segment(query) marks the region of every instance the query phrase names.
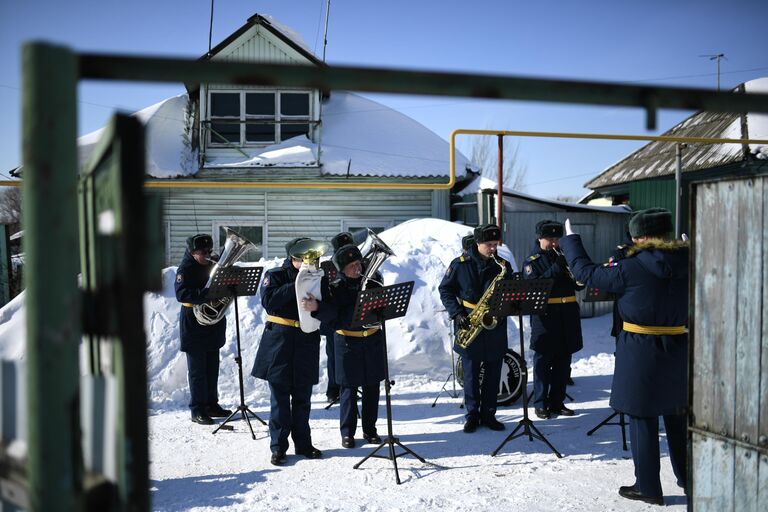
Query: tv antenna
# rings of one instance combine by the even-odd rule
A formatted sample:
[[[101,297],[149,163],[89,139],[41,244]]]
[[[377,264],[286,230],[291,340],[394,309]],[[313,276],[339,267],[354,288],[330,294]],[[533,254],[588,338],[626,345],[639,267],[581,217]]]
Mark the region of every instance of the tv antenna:
[[[717,64],[717,90],[720,91],[720,60],[723,59],[727,60],[724,53],[720,53],[716,54],[711,54],[699,55],[699,57],[707,57],[710,61],[715,60]]]

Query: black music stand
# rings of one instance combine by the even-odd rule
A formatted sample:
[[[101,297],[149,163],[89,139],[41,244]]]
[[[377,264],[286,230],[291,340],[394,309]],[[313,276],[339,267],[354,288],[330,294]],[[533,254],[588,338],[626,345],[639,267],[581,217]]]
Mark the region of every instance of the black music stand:
[[[443,385],[441,389],[436,396],[431,406],[434,408],[436,405],[439,398],[442,393],[446,393],[449,397],[455,399],[459,397],[456,387],[456,364],[453,347],[453,342],[450,348],[451,356],[451,365],[452,363],[451,371],[445,380]],[[446,389],[449,380],[452,380],[453,386],[453,390],[452,392]],[[463,399],[459,406],[460,408],[464,407]],[[454,336],[455,338],[455,331]]]
[[[602,427],[608,425],[616,425],[621,427],[623,451],[628,451],[626,439],[626,428],[627,424],[624,413],[620,412],[614,410],[612,413],[592,429],[587,432],[587,436],[591,436],[596,431]],[[592,287],[588,287],[583,301],[588,302],[613,301],[617,299],[617,295],[602,289]],[[618,423],[610,421],[618,415],[619,417]]]
[[[256,293],[264,267],[253,267],[231,266],[228,267],[218,268],[214,275],[206,297],[212,299],[231,297],[234,303],[237,347],[237,354],[235,358],[238,368],[240,399],[240,405],[211,433],[215,434],[221,429],[232,430],[231,426],[225,426],[236,413],[241,412],[241,418],[246,420],[254,440],[256,439],[249,417],[249,414],[264,425],[267,423],[245,406],[244,394],[239,321],[238,296],[252,296]]]
[[[521,367],[521,374],[523,381],[523,390],[527,385],[527,379],[528,375],[524,349],[523,315],[539,314],[544,311],[554,279],[523,280],[518,273],[516,279],[499,282],[496,289],[489,302],[489,313],[499,317],[518,315],[520,345]],[[528,436],[530,442],[535,438],[544,442],[559,459],[563,457],[557,450],[535,426],[528,416],[528,394],[523,391],[523,417],[515,428],[490,455],[495,456],[507,442],[522,436]]]
[[[426,464],[426,460],[402,444],[393,434],[390,390],[394,382],[390,380],[388,364],[388,356],[386,338],[386,331],[384,322],[389,319],[400,317],[405,315],[415,281],[410,281],[393,285],[361,291],[358,295],[353,316],[351,327],[362,327],[368,324],[380,323],[384,343],[385,389],[387,424],[387,435],[383,441],[365,457],[352,467],[357,470],[365,461],[372,457],[382,458],[391,460],[394,466],[397,484],[401,483],[396,459],[400,456],[409,454]],[[388,456],[376,454],[384,445],[388,445]],[[405,452],[395,453],[395,445],[399,446]]]

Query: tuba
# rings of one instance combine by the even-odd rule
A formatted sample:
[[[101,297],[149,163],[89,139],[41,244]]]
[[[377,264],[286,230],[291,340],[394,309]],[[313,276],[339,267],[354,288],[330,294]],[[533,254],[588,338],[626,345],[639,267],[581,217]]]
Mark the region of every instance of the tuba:
[[[304,310],[301,306],[301,300],[311,294],[318,300],[322,300],[321,281],[325,271],[318,266],[319,259],[329,248],[329,243],[307,239],[297,243],[290,249],[290,256],[302,259],[302,263],[295,281],[295,286],[300,328],[303,332],[308,333],[316,331],[320,328],[320,320],[312,317],[310,312]]]
[[[494,329],[497,325],[498,321],[495,317],[487,314],[490,308],[489,301],[495,290],[497,284],[505,277],[506,271],[506,267],[502,261],[494,255],[492,255],[493,262],[501,267],[501,272],[494,278],[477,303],[475,309],[469,314],[469,327],[465,329],[457,329],[455,337],[456,345],[464,349],[470,346],[483,329]]]
[[[374,275],[388,257],[395,255],[391,248],[384,242],[369,228],[367,228],[367,237],[360,249],[363,259],[363,267],[364,269],[362,277],[363,281],[362,290],[368,289],[369,280],[381,285],[383,284],[373,279]]]
[[[219,268],[225,268],[231,266],[243,256],[247,252],[256,246],[253,243],[229,228],[225,227],[226,233],[226,239],[223,251],[218,261],[211,271],[209,279],[204,288],[210,287]],[[193,306],[193,312],[198,323],[205,326],[209,326],[217,323],[224,318],[226,311],[234,298],[230,296],[211,300],[203,304]]]

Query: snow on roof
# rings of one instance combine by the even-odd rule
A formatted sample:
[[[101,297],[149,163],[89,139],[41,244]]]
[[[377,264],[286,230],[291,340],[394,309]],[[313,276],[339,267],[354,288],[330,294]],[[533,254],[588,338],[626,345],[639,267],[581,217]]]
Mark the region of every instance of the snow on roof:
[[[627,205],[605,206],[596,206],[546,199],[530,195],[517,191],[511,189],[507,187],[502,187],[503,194],[540,203],[545,203],[553,206],[571,211],[576,210],[584,210],[614,213],[627,213],[632,211]],[[463,197],[476,194],[482,190],[497,191],[497,182],[483,176],[478,176],[463,189],[458,194]]]
[[[185,113],[187,102],[187,94],[182,94],[162,101],[132,114],[146,126],[146,174],[156,178],[168,178],[188,176],[197,173],[197,156],[185,139]],[[96,145],[104,130],[103,128],[77,138],[81,165],[85,163]]]
[[[384,177],[447,177],[449,173],[449,144],[422,124],[386,106],[353,93],[340,91],[332,94],[323,109],[323,132],[321,142],[321,173],[328,175],[373,176]],[[197,155],[191,149],[185,136],[187,95],[183,94],[160,102],[133,114],[147,127],[147,174],[156,178],[170,178],[191,176],[197,173]],[[205,168],[291,167],[313,167],[317,165],[317,145],[304,135],[270,146],[258,148],[242,148],[249,156],[211,157]],[[104,128],[78,138],[81,162],[86,162]],[[472,167],[467,158],[457,151],[456,174],[458,178],[465,176],[465,167]]]
[[[644,179],[674,174],[676,167],[675,143],[654,141],[647,144],[606,169],[584,186],[593,189]],[[768,139],[768,115],[749,112],[745,114],[746,124],[746,133],[742,134],[742,116],[737,113],[705,112],[694,114],[667,131],[662,135],[716,138],[731,138]],[[745,160],[744,144],[688,144],[682,153],[683,172],[693,171],[717,167]],[[760,78],[742,84],[746,93],[768,93],[768,78]],[[747,151],[757,159],[768,159],[768,145],[760,144],[749,144]]]

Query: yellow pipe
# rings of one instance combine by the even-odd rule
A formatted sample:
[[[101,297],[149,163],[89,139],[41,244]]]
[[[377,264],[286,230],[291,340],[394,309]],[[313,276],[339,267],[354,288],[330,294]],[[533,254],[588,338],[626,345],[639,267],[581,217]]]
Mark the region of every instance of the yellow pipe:
[[[629,140],[710,144],[768,144],[768,139],[737,139],[692,137],[658,136],[582,133],[554,132],[519,131],[496,130],[456,129],[451,132],[450,141],[450,175],[453,179],[455,162],[453,158],[455,147],[455,137],[460,134],[532,137],[555,138],[588,139],[617,140]]]

